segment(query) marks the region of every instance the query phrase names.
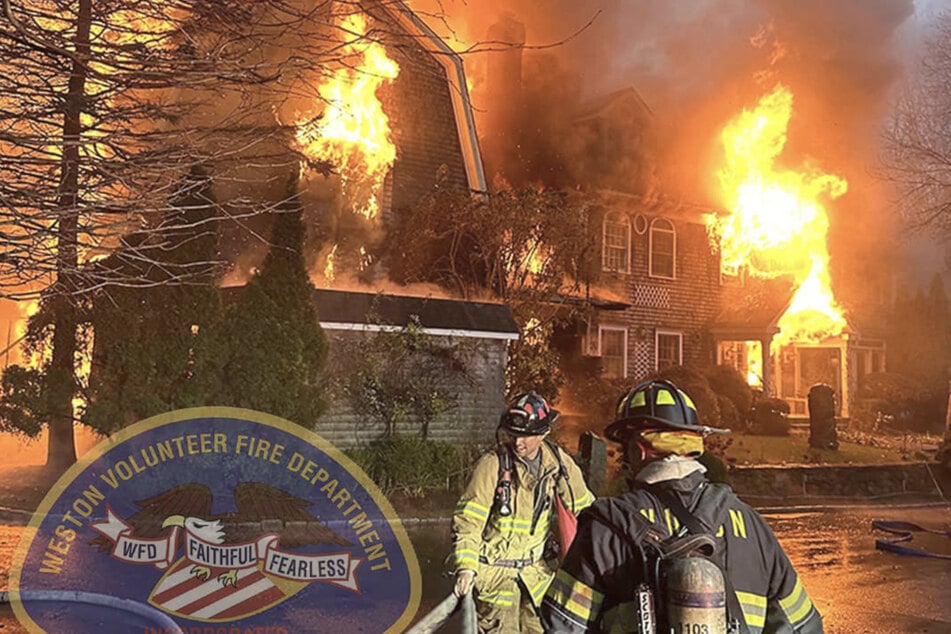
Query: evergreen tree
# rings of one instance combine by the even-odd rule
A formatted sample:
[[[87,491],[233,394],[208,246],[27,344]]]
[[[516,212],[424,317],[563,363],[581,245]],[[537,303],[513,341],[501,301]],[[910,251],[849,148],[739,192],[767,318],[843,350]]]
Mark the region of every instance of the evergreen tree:
[[[100,294],[93,305],[92,318],[95,341],[87,407],[82,421],[105,434],[142,418],[173,409],[207,404],[207,396],[216,393],[219,374],[217,364],[216,335],[220,328],[221,310],[216,281],[216,267],[218,242],[216,224],[217,206],[207,174],[196,167],[181,184],[158,228],[143,240],[161,240],[150,249],[162,255],[144,263],[136,257],[142,242],[136,235],[128,239],[131,248],[118,252],[102,265],[119,268],[144,280],[159,280],[173,268],[189,272],[182,283],[145,285],[128,288],[112,288]]]
[[[325,406],[321,373],[326,357],[327,344],[318,320],[313,287],[309,280],[303,256],[304,231],[296,174],[289,180],[286,197],[275,216],[270,249],[260,269],[243,289],[237,302],[228,309],[226,320],[227,360],[223,368],[223,403],[260,410],[286,418],[311,429]]]

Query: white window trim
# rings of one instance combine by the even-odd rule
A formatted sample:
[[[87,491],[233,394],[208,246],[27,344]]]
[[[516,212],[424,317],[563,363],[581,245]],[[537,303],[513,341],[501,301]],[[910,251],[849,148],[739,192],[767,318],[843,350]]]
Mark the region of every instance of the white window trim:
[[[602,343],[602,333],[605,331],[621,331],[623,334],[623,357],[622,376],[618,378],[627,378],[628,374],[628,347],[629,339],[628,330],[625,326],[607,325],[598,325],[598,353],[599,357],[603,358]]]
[[[683,340],[683,333],[679,331],[663,330],[659,329],[655,331],[654,352],[654,369],[659,371],[659,340],[661,336],[676,336],[679,340],[679,352],[677,365],[683,365],[683,355],[684,351]]]
[[[602,255],[601,262],[603,271],[621,273],[631,273],[632,246],[632,228],[630,220],[627,215],[621,212],[609,212],[605,214],[602,223]],[[617,224],[623,223],[626,228],[627,245],[626,246],[626,255],[623,269],[613,269],[606,266],[607,241],[605,241],[607,225],[613,218],[617,218]]]
[[[665,218],[655,218],[650,222],[649,233],[648,261],[649,277],[663,279],[673,280],[677,279],[677,235],[676,228],[673,222]],[[673,237],[672,268],[672,276],[662,275],[653,271],[653,251],[654,247],[653,242],[655,227],[659,220],[669,225],[669,229],[663,229],[657,228],[657,230],[671,233]]]

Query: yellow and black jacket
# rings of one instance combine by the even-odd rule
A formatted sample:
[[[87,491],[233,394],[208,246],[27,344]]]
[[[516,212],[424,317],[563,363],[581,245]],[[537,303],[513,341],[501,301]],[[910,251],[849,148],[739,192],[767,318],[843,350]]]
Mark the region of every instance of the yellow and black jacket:
[[[499,455],[494,451],[480,458],[454,513],[452,531],[454,569],[459,570],[468,569],[477,572],[476,584],[480,601],[505,606],[512,605],[515,599],[514,590],[505,581],[517,576],[531,596],[533,604],[539,606],[557,567],[557,562],[544,559],[546,541],[555,529],[553,493],[557,492],[566,508],[576,514],[594,502],[594,496],[587,488],[579,468],[565,451],[546,441],[542,446],[541,466],[537,476],[531,474],[522,462],[514,460],[510,515],[503,517],[494,508],[494,498],[499,479]],[[559,477],[560,464],[564,465],[567,477]]]
[[[659,496],[677,495],[685,507],[692,508],[704,487],[724,487],[723,495],[703,497],[717,500],[716,504],[700,504],[692,512],[707,532],[716,536],[719,548],[724,549],[725,571],[734,588],[750,634],[789,632],[804,634],[822,634],[822,620],[788,559],[765,520],[724,485],[709,483],[700,471],[679,479],[658,482],[614,498],[603,498],[579,516],[578,533],[544,600],[541,610],[544,631],[555,633],[608,632],[620,634],[637,632],[635,588],[645,578],[644,551],[628,535],[643,535],[646,517],[652,529],[668,537],[680,529],[675,513],[661,503]],[[714,527],[716,517],[724,517],[723,522]]]

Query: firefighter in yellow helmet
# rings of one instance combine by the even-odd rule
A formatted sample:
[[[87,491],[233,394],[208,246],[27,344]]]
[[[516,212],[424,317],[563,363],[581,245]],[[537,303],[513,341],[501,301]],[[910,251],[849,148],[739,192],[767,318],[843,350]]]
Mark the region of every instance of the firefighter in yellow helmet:
[[[536,612],[557,568],[555,495],[559,497],[565,508],[576,514],[594,502],[594,497],[585,484],[580,470],[568,454],[545,438],[559,414],[538,394],[532,392],[518,395],[501,417],[497,432],[498,448],[481,457],[454,513],[452,529],[452,555],[456,578],[455,592],[459,597],[473,591],[482,632],[542,632]]]
[[[605,429],[606,438],[622,444],[624,459],[634,475],[631,491],[614,498],[602,498],[578,517],[578,533],[542,603],[542,623],[548,633],[608,632],[625,633],[687,631],[677,615],[702,615],[723,626],[704,628],[694,620],[689,631],[814,634],[823,632],[822,619],[765,520],[725,485],[709,482],[697,458],[703,451],[704,435],[727,432],[702,426],[691,398],[667,380],[642,382],[619,398],[615,421]],[[664,571],[685,542],[706,546],[704,566],[711,565],[718,578],[718,592],[709,591],[713,586],[695,587],[673,586]],[[683,577],[692,583],[702,579]],[[679,558],[678,565],[692,560]]]

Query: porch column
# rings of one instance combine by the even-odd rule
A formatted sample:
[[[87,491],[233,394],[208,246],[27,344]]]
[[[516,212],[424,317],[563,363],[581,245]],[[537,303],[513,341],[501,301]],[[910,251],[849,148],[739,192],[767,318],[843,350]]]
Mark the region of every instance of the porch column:
[[[770,350],[771,337],[760,340],[761,348],[763,375],[763,390],[765,395],[771,397],[776,395],[774,388],[774,381],[772,361]]]

